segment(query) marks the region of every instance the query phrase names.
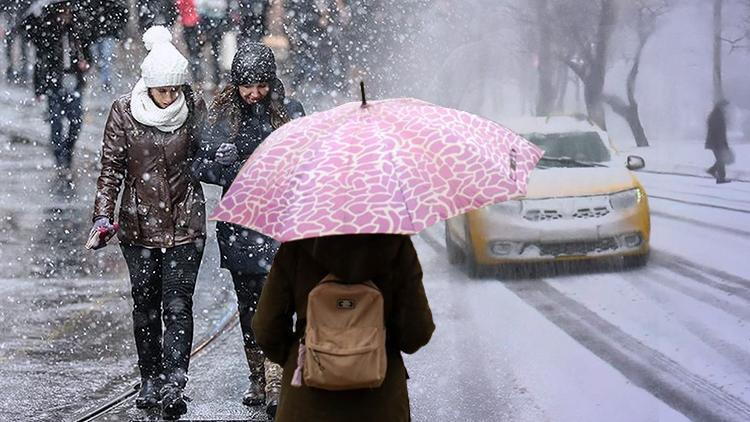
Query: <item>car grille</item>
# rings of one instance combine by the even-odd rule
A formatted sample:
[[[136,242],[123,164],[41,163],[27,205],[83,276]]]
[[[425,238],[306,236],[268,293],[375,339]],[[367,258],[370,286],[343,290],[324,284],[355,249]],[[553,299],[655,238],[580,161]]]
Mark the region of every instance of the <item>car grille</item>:
[[[563,215],[556,210],[541,210],[537,209],[527,211],[524,215],[524,219],[531,221],[545,221],[562,219]]]
[[[545,243],[535,244],[539,249],[541,255],[554,256],[574,256],[585,255],[594,252],[601,252],[609,250],[617,249],[618,246],[615,238],[606,238],[596,241],[581,241],[575,242]]]
[[[565,214],[555,209],[530,209],[524,213],[523,218],[529,221],[535,222],[565,219],[583,219],[600,218],[609,214],[610,212],[609,208],[605,206],[580,208],[571,214]]]
[[[582,208],[577,210],[571,217],[578,219],[597,218],[605,216],[610,213],[608,207],[594,207],[592,208]]]

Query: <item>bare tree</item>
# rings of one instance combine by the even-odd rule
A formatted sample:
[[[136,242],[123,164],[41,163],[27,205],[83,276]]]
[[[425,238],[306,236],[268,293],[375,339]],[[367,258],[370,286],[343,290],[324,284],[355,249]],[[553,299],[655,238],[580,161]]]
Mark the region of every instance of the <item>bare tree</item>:
[[[576,74],[583,84],[584,98],[589,118],[602,129],[606,129],[605,112],[603,98],[603,92],[606,75],[610,39],[613,32],[617,14],[615,0],[564,0],[556,2],[555,21],[559,22],[555,39],[561,43],[558,52],[559,58]]]
[[[551,25],[545,23],[551,21],[549,0],[535,0],[533,4],[535,9],[537,34],[536,57],[538,73],[538,84],[537,101],[535,110],[537,115],[542,116],[549,115],[553,110],[557,94],[553,76],[555,72],[554,66],[555,62],[552,52],[553,50],[553,30]]]
[[[670,0],[634,0],[634,19],[637,43],[630,70],[626,79],[626,101],[619,97],[611,94],[604,95],[604,100],[612,109],[616,113],[625,119],[629,126],[634,137],[637,146],[644,147],[649,145],[639,114],[639,107],[636,97],[636,84],[641,62],[642,53],[647,42],[656,29],[656,20],[670,8]]]
[[[724,97],[722,82],[722,14],[723,0],[714,0],[713,7],[713,89],[714,101],[717,102],[723,99]]]

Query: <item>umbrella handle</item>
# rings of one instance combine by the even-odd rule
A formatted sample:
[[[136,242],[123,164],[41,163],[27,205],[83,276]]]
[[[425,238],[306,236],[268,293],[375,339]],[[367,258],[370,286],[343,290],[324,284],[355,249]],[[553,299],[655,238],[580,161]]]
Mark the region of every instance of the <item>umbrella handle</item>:
[[[364,82],[362,81],[360,81],[360,87],[361,95],[362,107],[364,107],[367,105],[365,93],[365,89]]]

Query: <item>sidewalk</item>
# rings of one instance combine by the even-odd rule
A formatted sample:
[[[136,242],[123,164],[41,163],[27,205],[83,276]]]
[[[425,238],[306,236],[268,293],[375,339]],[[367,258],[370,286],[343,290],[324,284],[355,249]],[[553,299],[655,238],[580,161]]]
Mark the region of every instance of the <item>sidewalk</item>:
[[[679,143],[673,145],[660,145],[641,148],[633,148],[621,150],[624,155],[637,155],[645,158],[646,168],[642,171],[675,173],[708,178],[713,178],[705,172],[714,162],[714,157],[712,151],[704,149],[702,142],[698,141]],[[727,179],[750,182],[750,144],[731,145],[737,159],[734,164],[727,166]]]
[[[127,272],[117,243],[95,252],[83,249],[90,228],[103,127],[112,100],[102,97],[85,100],[85,119],[81,137],[74,153],[75,172],[72,184],[57,179],[48,142],[49,125],[45,122],[46,103],[36,103],[28,90],[0,85],[0,170],[8,179],[0,188],[0,263],[0,318],[5,324],[0,333],[0,389],[7,393],[0,402],[0,420],[70,420],[75,415],[96,408],[126,390],[137,380],[136,353],[132,335],[131,299]],[[201,353],[191,368],[189,393],[193,398],[188,416],[196,418],[247,420],[263,419],[263,408],[249,409],[240,403],[248,375],[239,331],[235,330],[222,336],[222,341]],[[226,314],[236,311],[236,301],[228,272],[220,270],[214,224],[209,221],[207,243],[194,297],[195,341],[202,339]],[[135,409],[131,400],[115,414],[125,420],[146,418],[146,414]],[[220,188],[204,186],[209,211],[215,206],[220,194]]]

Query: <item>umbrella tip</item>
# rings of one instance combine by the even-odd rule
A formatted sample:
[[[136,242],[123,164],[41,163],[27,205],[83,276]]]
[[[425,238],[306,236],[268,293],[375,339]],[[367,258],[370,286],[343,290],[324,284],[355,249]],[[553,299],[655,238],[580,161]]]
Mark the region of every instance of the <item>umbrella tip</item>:
[[[362,107],[365,107],[367,104],[365,93],[365,88],[364,81],[360,81],[360,91],[361,95]]]

